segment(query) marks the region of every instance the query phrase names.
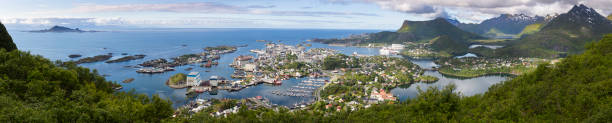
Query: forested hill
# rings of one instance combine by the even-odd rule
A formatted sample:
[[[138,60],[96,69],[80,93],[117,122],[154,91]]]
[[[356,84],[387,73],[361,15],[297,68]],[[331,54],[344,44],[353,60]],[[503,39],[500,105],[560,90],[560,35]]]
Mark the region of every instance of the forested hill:
[[[17,49],[17,48],[12,39],[12,37],[11,37],[6,29],[6,28],[1,22],[0,25],[0,49],[4,48],[5,50],[10,51]]]
[[[72,63],[53,62],[40,56],[16,50],[15,45],[2,25],[0,37],[3,48],[13,49],[12,51],[0,50],[0,121],[5,122],[47,123],[62,122],[158,122],[171,116],[173,111],[170,102],[157,96],[150,97],[140,94],[136,94],[132,91],[128,93],[124,92],[116,92],[113,88],[120,85],[107,81],[95,71],[91,71],[86,68],[79,67]]]
[[[612,33],[612,22],[601,15],[595,10],[584,5],[576,5],[566,13],[560,15],[544,25],[536,32],[531,34],[525,35],[518,40],[511,43],[507,46],[494,51],[500,56],[517,56],[540,57],[558,57],[558,54],[574,54],[581,53],[585,50],[583,46],[589,42],[592,42],[601,39],[602,35],[609,33]]]

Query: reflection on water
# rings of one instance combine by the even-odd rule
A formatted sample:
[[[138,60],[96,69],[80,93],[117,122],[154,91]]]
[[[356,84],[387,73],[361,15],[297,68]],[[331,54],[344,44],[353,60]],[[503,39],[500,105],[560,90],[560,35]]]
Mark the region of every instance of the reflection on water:
[[[475,54],[471,53],[466,53],[465,55],[459,56],[455,56],[455,58],[459,58],[472,57],[479,57]]]
[[[445,76],[436,71],[427,71],[423,74],[438,77],[439,79],[437,82],[429,84],[423,83],[418,83],[407,86],[405,85],[391,90],[391,93],[398,97],[399,100],[404,101],[409,98],[413,98],[417,96],[418,92],[417,87],[421,88],[423,91],[431,87],[441,89],[450,84],[455,84],[457,92],[464,96],[469,96],[486,92],[490,86],[501,82],[507,80],[506,76],[499,75],[495,75],[479,77],[466,79],[464,78],[458,78]],[[437,65],[430,60],[412,60],[412,62],[424,68],[430,68]]]
[[[470,49],[478,47],[483,47],[493,49],[501,48],[504,46],[496,45],[488,45],[474,44],[475,45],[470,45],[469,47]]]

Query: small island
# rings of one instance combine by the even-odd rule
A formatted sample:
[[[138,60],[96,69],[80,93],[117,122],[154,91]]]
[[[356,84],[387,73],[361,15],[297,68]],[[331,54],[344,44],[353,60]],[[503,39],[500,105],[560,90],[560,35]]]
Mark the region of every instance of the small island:
[[[427,75],[422,76],[418,77],[416,81],[426,83],[434,83],[438,81],[440,79],[438,78],[433,76]]]
[[[527,58],[494,58],[472,57],[468,57],[464,58],[445,58],[439,59],[434,62],[441,65],[438,71],[442,74],[448,76],[471,78],[482,76],[495,74],[518,75],[529,72],[534,71],[538,64],[547,63],[555,63],[552,61],[558,61],[553,59]]]
[[[72,54],[67,57],[72,58],[77,58],[83,56],[79,54]]]
[[[139,55],[127,56],[117,59],[106,61],[106,63],[113,63],[124,62],[133,60],[142,59],[147,55],[141,54],[137,54]]]
[[[178,89],[187,87],[186,80],[187,77],[186,74],[180,73],[178,73],[172,76],[166,81],[166,85],[167,85],[172,88]]]
[[[112,54],[108,53],[110,54],[104,55],[99,55],[92,57],[88,57],[80,59],[74,63],[77,63],[75,64],[90,63],[104,61],[105,61],[111,58],[112,56]]]
[[[78,28],[76,28],[74,29],[62,26],[59,26],[58,25],[51,27],[52,28],[42,30],[38,30],[28,31],[29,32],[44,33],[49,32],[55,32],[59,33],[68,32],[80,32],[78,33],[87,32],[100,32],[102,31],[88,30],[82,30]]]

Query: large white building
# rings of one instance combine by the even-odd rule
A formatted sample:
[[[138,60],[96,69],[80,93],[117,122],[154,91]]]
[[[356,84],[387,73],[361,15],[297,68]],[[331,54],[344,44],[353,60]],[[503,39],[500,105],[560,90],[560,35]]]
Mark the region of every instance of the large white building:
[[[201,82],[200,75],[200,73],[198,72],[190,72],[187,76],[187,85],[190,86],[199,86]]]
[[[401,44],[392,44],[391,46],[387,47],[382,47],[379,51],[380,55],[385,55],[398,54],[403,50],[405,46]]]
[[[403,50],[405,46],[401,44],[392,44],[390,48],[390,49],[395,50],[399,50],[397,51],[402,50]]]

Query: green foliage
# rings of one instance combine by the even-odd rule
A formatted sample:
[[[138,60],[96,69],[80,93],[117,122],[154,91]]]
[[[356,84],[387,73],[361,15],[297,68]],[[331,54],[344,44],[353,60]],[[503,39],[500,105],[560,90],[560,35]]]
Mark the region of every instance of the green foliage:
[[[483,34],[490,33],[490,31],[494,29],[496,33],[501,34],[518,34],[527,26],[534,23],[537,23],[544,20],[543,19],[537,19],[535,22],[512,19],[514,15],[507,14],[503,14],[498,17],[492,18],[484,21],[479,24],[466,24],[460,23],[462,24],[456,25],[460,28],[469,32],[475,33],[478,34]]]
[[[456,39],[454,39],[448,36],[444,35],[443,35],[432,40],[431,45],[432,48],[437,51],[440,52],[448,53],[454,55],[461,55],[466,53],[468,49],[469,45],[469,44]]]
[[[347,64],[345,58],[349,57],[348,56],[341,54],[337,55],[333,55],[325,57],[322,65],[323,70],[333,70],[337,68],[346,68],[347,66]]]
[[[11,51],[17,49],[17,48],[11,37],[5,27],[1,22],[0,24],[0,49],[6,49],[4,50]]]
[[[567,54],[576,54],[581,53],[585,50],[584,47],[587,43],[595,41],[602,38],[602,36],[608,33],[612,33],[612,23],[604,17],[598,14],[596,15],[601,17],[592,16],[594,17],[587,17],[579,12],[572,11],[560,15],[541,27],[540,31],[529,35],[524,35],[518,40],[503,48],[497,49],[495,56],[514,56],[537,57],[548,57],[546,58],[563,56]]]
[[[174,85],[177,83],[181,82],[185,82],[186,81],[186,77],[188,77],[183,73],[178,73],[170,77],[169,81],[168,79],[169,84]]]
[[[453,44],[459,44],[458,46],[450,45],[442,43],[434,44],[433,49],[439,51],[445,51],[448,53],[462,52],[468,49],[467,45],[470,45],[470,40],[483,39],[487,38],[468,32],[464,31],[460,29],[448,22],[442,18],[438,18],[433,20],[427,21],[405,21],[400,29],[396,32],[385,31],[371,34],[362,37],[356,38],[334,39],[315,39],[314,42],[331,43],[338,43],[361,44],[379,43],[388,44],[402,44],[408,42],[426,42],[438,37],[449,37],[444,40],[448,41],[452,41]],[[458,49],[460,51],[453,51]],[[445,40],[447,39],[453,39],[451,40]]]
[[[540,29],[542,25],[542,24],[537,23],[535,24],[527,25],[518,35],[519,37],[523,35],[526,35],[535,33],[539,31],[540,31]]]
[[[172,108],[170,102],[157,96],[150,98],[144,95],[135,94],[134,91],[127,92],[115,92],[112,88],[120,85],[107,81],[94,70],[93,72],[86,68],[79,67],[75,64],[71,62],[64,63],[59,61],[54,63],[40,56],[31,55],[30,53],[15,50],[8,52],[0,50],[0,100],[0,121],[11,122],[158,122],[162,119],[168,118],[172,113]]]

